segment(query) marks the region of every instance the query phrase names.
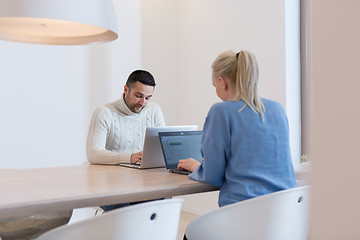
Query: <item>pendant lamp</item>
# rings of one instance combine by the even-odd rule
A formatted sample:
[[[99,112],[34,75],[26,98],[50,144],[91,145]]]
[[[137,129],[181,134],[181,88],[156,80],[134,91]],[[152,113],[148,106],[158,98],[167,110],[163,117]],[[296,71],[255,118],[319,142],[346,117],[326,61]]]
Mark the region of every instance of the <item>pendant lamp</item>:
[[[0,40],[28,43],[56,45],[77,45],[99,43],[111,41],[117,39],[117,26],[114,6],[112,0],[0,0]]]

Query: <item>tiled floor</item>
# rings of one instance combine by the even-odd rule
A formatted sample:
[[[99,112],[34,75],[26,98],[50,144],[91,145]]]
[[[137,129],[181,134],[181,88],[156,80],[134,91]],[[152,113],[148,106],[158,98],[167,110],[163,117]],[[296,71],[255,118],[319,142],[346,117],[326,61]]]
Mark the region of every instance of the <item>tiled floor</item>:
[[[197,215],[190,213],[182,211],[181,213],[179,227],[178,231],[178,235],[177,240],[182,240],[185,232],[185,230],[188,224],[193,220],[198,217]]]

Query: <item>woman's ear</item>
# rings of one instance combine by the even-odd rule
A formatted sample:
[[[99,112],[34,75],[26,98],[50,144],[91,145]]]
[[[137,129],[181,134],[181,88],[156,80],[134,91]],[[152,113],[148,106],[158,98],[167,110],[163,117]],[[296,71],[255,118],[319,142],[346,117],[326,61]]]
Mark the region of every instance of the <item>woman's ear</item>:
[[[224,78],[220,77],[218,79],[220,82],[221,87],[225,90],[228,88],[228,84],[226,80]]]

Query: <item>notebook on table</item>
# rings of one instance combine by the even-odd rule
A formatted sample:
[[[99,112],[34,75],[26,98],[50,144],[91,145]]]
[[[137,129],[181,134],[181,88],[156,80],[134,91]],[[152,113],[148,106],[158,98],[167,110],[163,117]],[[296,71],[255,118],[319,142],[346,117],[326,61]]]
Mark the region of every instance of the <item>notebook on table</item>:
[[[183,126],[177,126],[155,127],[149,127],[146,129],[145,136],[142,159],[141,163],[136,164],[126,163],[119,163],[120,166],[142,169],[165,167],[165,163],[159,139],[158,133],[161,132],[184,131],[188,131],[197,130],[197,125],[185,125]]]
[[[190,172],[186,170],[179,170],[177,167],[180,159],[194,158],[196,160],[200,162],[202,161],[201,147],[202,131],[175,131],[171,132],[159,132],[159,136],[166,167],[169,171],[174,173],[189,174]]]

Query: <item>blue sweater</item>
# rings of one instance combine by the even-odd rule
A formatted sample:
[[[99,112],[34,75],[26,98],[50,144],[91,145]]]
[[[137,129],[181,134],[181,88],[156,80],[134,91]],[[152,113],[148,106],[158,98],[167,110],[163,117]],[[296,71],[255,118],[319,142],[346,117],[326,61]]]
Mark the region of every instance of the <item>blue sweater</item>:
[[[259,113],[255,113],[248,105],[242,111],[238,111],[246,104],[242,101],[228,101],[214,104],[210,110],[204,124],[202,141],[202,152],[204,160],[201,164],[194,172],[189,175],[189,178],[211,184],[220,187],[219,201],[218,203],[220,207],[244,200],[273,192],[290,188],[297,186],[296,180],[291,159],[289,141],[289,131],[287,117],[281,105],[274,101],[263,99],[265,109],[263,122]]]

